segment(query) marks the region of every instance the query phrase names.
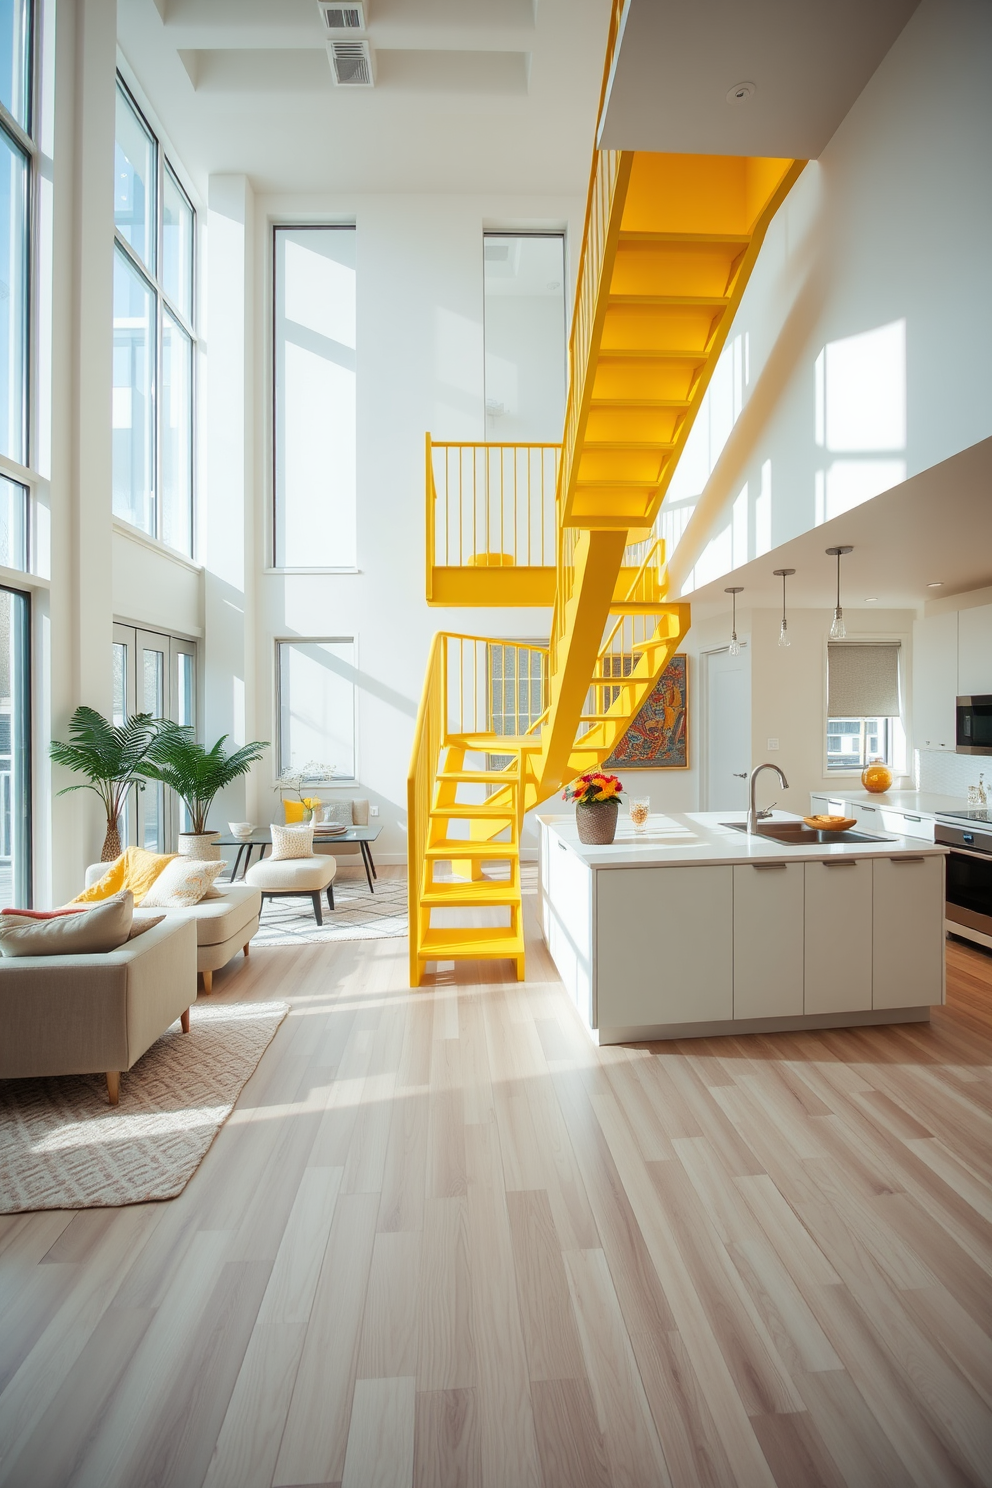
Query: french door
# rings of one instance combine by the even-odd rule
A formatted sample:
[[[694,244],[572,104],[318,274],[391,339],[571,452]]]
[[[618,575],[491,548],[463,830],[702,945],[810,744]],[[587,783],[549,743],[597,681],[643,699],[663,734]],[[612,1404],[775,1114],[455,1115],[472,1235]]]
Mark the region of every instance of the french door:
[[[114,724],[135,713],[147,713],[196,729],[196,643],[166,634],[114,624]],[[147,782],[144,789],[130,791],[120,832],[122,843],[141,846],[151,851],[162,852],[173,850],[177,833],[187,825],[181,818],[182,806],[160,783]]]

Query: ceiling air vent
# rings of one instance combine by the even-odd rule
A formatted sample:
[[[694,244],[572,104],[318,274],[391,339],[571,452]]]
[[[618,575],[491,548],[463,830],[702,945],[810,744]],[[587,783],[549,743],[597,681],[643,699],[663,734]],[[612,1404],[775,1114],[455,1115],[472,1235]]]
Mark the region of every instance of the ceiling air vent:
[[[374,87],[373,53],[368,40],[350,40],[335,40],[328,43],[327,50],[335,83],[340,86],[361,87]]]
[[[333,33],[364,31],[366,26],[365,9],[363,0],[354,0],[354,3],[334,3],[334,0],[318,0],[318,5],[326,32]]]

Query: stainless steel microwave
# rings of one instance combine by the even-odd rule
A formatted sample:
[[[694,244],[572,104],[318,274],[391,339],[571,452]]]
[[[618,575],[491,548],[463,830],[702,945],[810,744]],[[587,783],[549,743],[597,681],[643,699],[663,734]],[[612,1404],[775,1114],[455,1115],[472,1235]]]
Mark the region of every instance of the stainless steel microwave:
[[[956,698],[956,753],[992,756],[992,695],[960,696]]]

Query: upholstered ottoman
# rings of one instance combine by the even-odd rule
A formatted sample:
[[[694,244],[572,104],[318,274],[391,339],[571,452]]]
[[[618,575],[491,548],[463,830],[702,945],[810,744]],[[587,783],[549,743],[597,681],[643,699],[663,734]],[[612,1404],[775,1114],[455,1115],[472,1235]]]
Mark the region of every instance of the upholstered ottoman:
[[[281,897],[311,897],[316,923],[322,925],[321,893],[326,891],[329,910],[335,909],[332,886],[337,866],[335,858],[324,855],[314,855],[309,857],[282,859],[264,858],[249,868],[245,876],[245,882],[261,892],[262,899]]]

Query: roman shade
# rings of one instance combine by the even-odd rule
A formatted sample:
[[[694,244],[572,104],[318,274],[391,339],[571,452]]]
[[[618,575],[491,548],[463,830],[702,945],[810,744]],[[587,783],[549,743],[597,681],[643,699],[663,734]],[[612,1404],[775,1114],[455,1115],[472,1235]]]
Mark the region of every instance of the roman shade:
[[[828,644],[828,717],[833,718],[860,718],[895,717],[899,715],[899,643],[849,643]]]

